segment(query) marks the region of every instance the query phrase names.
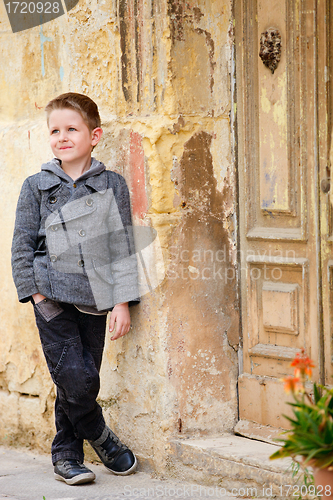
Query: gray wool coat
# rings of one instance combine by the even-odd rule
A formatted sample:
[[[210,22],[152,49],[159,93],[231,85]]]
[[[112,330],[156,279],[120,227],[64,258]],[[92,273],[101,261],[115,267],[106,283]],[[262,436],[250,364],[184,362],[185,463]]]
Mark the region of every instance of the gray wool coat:
[[[22,187],[17,206],[15,226],[12,247],[12,271],[20,302],[30,301],[32,295],[39,292],[46,297],[55,301],[84,306],[95,307],[100,311],[112,309],[115,304],[125,302],[135,303],[139,301],[137,266],[132,229],[129,195],[124,178],[115,172],[106,171],[103,164],[93,159],[90,176],[83,175],[71,186],[65,174],[62,176],[57,159],[42,166],[42,171],[27,178]]]

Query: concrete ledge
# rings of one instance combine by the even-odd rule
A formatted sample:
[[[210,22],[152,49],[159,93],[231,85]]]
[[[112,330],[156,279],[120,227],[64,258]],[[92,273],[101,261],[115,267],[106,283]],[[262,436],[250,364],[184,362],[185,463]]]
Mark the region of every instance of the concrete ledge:
[[[266,488],[271,488],[272,495],[281,497],[281,492],[285,491],[281,486],[293,484],[290,467],[292,463],[291,459],[286,459],[270,461],[269,456],[278,448],[274,445],[232,435],[224,435],[215,438],[193,439],[183,439],[175,440],[170,443],[172,451],[171,461],[169,469],[170,474],[189,481],[193,481],[205,485],[212,485],[222,487],[228,490],[244,488],[257,488],[257,494],[251,496],[264,497],[270,495]]]
[[[278,446],[276,439],[281,437],[281,433],[286,429],[272,427],[267,425],[258,424],[258,423],[246,420],[239,420],[236,425],[233,432],[237,435],[255,440],[261,441]]]

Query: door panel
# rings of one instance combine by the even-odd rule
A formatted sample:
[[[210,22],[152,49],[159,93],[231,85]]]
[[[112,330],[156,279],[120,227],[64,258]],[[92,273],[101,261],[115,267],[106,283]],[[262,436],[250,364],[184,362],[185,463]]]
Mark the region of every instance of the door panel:
[[[263,239],[304,240],[305,232],[306,199],[303,188],[304,164],[301,163],[300,153],[302,129],[300,122],[300,111],[302,91],[302,82],[301,65],[302,52],[299,20],[293,11],[295,2],[272,2],[268,0],[261,0],[257,3],[253,0],[245,3],[246,31],[246,48],[250,51],[245,54],[244,82],[246,89],[245,99],[247,128],[246,133],[248,142],[244,144],[246,151],[249,181],[248,191],[251,197],[246,216],[246,226],[249,238]],[[281,36],[281,59],[273,74],[263,63],[258,56],[260,48],[260,38],[266,39],[265,34],[269,28],[276,28]]]
[[[280,378],[292,373],[290,362],[303,346],[316,363],[314,378],[322,381],[324,352],[331,335],[324,342],[322,328],[322,287],[320,253],[320,225],[328,214],[320,214],[318,179],[320,166],[318,162],[318,81],[317,77],[318,53],[325,52],[317,42],[317,15],[324,21],[326,2],[322,6],[313,0],[243,0],[236,3],[236,58],[239,188],[239,209],[243,352],[243,365],[239,380],[240,418],[277,427],[285,425],[280,414],[289,412]],[[279,39],[281,44],[280,59],[274,72],[261,61],[259,53],[274,49],[277,54]],[[260,40],[269,42],[265,50],[260,46]],[[327,292],[327,303],[333,293],[332,288]]]

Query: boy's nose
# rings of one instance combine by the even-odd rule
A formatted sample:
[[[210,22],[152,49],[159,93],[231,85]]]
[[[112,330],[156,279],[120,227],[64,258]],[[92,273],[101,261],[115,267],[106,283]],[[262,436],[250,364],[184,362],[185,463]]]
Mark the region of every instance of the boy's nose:
[[[64,142],[68,141],[67,133],[65,132],[60,132],[59,136],[59,140],[60,142]]]

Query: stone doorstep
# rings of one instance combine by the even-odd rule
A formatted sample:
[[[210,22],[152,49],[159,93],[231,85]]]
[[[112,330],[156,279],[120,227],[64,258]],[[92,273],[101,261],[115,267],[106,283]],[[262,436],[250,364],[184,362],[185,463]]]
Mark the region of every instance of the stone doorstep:
[[[172,476],[176,475],[183,480],[195,482],[204,485],[217,486],[230,492],[234,487],[242,493],[239,489],[244,488],[252,493],[251,497],[261,497],[268,498],[272,496],[284,497],[287,490],[286,486],[295,484],[295,479],[292,478],[291,469],[292,460],[288,458],[271,461],[268,457],[278,449],[276,445],[271,444],[233,435],[227,434],[215,438],[189,439],[181,439],[170,441],[171,452],[169,472]],[[254,490],[251,492],[251,487],[256,489],[257,495]],[[247,495],[240,494],[244,499]]]

